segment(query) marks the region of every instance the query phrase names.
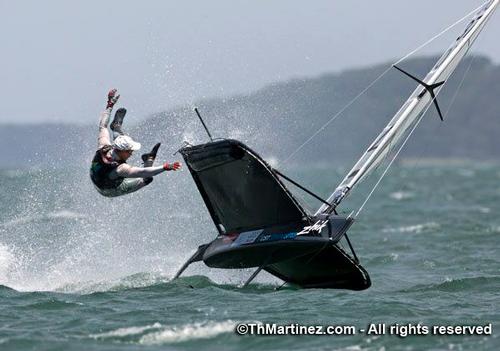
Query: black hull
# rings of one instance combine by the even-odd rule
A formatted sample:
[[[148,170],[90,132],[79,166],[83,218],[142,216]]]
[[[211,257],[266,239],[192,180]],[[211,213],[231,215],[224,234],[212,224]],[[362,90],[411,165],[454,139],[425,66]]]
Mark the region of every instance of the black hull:
[[[265,266],[263,269],[275,276],[289,283],[297,285],[303,288],[326,288],[339,289],[362,290],[369,288],[371,284],[370,278],[366,270],[339,247],[332,244],[323,249],[303,256]]]
[[[317,238],[297,238],[290,240],[283,240],[270,242],[254,243],[246,245],[236,246],[225,243],[223,238],[219,238],[210,243],[203,256],[203,260],[206,265],[212,268],[235,269],[259,267],[299,257],[309,253],[317,252],[329,244],[329,240],[319,237]]]
[[[234,247],[219,238],[210,243],[203,255],[203,260],[206,265],[213,268],[234,269],[256,267],[261,267],[266,271],[286,282],[305,288],[330,288],[339,289],[362,290],[369,288],[371,284],[369,276],[365,269],[343,250],[325,237],[297,237],[292,240],[283,240],[274,242],[256,243]]]

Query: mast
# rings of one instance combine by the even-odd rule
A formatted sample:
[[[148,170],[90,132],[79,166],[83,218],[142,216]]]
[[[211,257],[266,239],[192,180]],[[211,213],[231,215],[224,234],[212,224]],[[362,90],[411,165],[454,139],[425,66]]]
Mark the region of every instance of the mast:
[[[368,174],[380,164],[393,147],[397,145],[408,130],[417,123],[421,114],[428,108],[429,104],[434,103],[439,112],[439,116],[442,117],[439,107],[435,98],[444,83],[450,76],[467,53],[469,49],[495,10],[500,0],[490,0],[476,13],[464,31],[441,57],[424,79],[420,80],[396,66],[393,66],[420,84],[412,94],[368,148],[327,200],[332,206],[323,205],[317,210],[316,215],[324,212],[331,213],[351,191],[355,186],[365,179]]]

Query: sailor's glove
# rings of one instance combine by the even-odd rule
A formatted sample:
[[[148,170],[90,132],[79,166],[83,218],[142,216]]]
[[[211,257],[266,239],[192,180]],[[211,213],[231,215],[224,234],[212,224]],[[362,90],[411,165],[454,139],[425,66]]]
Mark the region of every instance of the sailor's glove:
[[[180,162],[168,163],[168,162],[163,164],[163,169],[167,171],[176,171],[181,168],[181,164]]]
[[[107,104],[106,108],[109,109],[109,108],[113,108],[115,104],[118,100],[120,96],[118,93],[117,89],[113,89],[108,92],[108,97]]]

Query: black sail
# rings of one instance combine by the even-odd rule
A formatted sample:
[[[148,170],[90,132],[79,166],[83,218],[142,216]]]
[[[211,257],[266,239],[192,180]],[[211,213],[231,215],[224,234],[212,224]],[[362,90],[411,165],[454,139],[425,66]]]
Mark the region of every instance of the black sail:
[[[236,140],[226,139],[216,142],[182,148],[180,151],[192,175],[210,213],[220,233],[224,234],[247,231],[272,226],[302,221],[307,215],[304,210],[281,182],[269,166],[255,153],[245,145]]]

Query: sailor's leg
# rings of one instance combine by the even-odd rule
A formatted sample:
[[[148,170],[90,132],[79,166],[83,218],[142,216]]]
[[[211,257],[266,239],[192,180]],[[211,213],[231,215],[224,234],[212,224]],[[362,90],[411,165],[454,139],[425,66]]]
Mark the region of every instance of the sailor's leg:
[[[152,149],[149,153],[144,153],[141,157],[143,161],[143,166],[146,167],[152,167],[154,163],[158,150],[161,144],[162,143],[157,143]],[[145,182],[151,183],[153,180],[152,176],[151,178],[144,178]]]
[[[110,126],[111,131],[112,130],[113,134],[113,138],[115,138],[120,135],[124,135],[127,134],[123,131],[122,126],[124,118],[127,112],[126,108],[121,108],[116,111],[116,112],[113,120]]]
[[[132,193],[142,188],[151,183],[152,179],[146,178],[125,178],[121,184],[118,187],[110,189],[98,189],[99,193],[104,196],[109,197],[115,197],[124,195]]]
[[[161,145],[161,143],[157,143],[152,149],[149,153],[142,154],[141,158],[143,162],[144,167],[149,167],[153,166],[158,150]]]
[[[142,178],[125,178],[118,188],[119,191],[123,194],[128,194],[136,191],[143,188],[144,187],[150,183],[152,182]]]

